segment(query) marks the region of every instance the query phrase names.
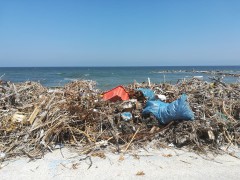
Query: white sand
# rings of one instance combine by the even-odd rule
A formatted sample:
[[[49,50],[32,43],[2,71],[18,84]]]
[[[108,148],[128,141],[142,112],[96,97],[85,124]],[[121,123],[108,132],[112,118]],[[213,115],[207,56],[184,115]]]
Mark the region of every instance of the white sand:
[[[216,157],[203,157],[183,150],[167,149],[155,150],[151,149],[147,151],[144,150],[138,151],[139,157],[135,157],[131,154],[125,155],[123,160],[119,160],[120,155],[105,153],[107,159],[103,159],[99,157],[91,157],[92,161],[92,166],[88,169],[90,163],[89,159],[79,161],[80,158],[84,158],[85,156],[79,156],[66,148],[62,150],[64,158],[61,155],[60,150],[56,150],[52,153],[48,153],[43,159],[29,162],[29,158],[19,158],[15,160],[3,163],[0,172],[0,180],[19,179],[68,179],[145,179],[224,179],[240,179],[240,160],[228,155],[219,155]],[[135,175],[142,170],[145,175],[139,176]]]

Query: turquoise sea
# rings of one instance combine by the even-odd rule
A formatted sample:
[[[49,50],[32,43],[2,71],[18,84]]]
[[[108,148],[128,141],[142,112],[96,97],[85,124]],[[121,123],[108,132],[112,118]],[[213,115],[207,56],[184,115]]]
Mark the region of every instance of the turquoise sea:
[[[45,86],[53,87],[58,86],[62,86],[67,83],[76,80],[86,79],[89,80],[93,80],[97,82],[97,87],[104,90],[114,87],[120,84],[124,84],[123,85],[131,83],[135,80],[138,82],[142,82],[147,81],[147,77],[151,79],[151,82],[158,83],[166,82],[175,83],[179,80],[185,78],[189,78],[195,76],[203,76],[203,80],[209,81],[208,77],[214,75],[202,73],[193,73],[192,70],[199,71],[217,71],[240,74],[240,66],[158,66],[154,67],[149,67],[0,67],[0,76],[2,80],[10,81],[15,82],[23,82],[28,80],[33,81],[38,81]],[[238,77],[233,77],[225,76],[223,80],[227,83],[231,83],[240,82]],[[189,71],[191,72],[184,72]]]

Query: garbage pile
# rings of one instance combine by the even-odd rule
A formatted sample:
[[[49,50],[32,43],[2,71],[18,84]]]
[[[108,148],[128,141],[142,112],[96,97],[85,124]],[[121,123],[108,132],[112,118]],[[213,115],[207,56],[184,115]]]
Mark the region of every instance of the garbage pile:
[[[32,159],[41,158],[46,152],[51,151],[58,147],[67,146],[72,146],[77,148],[80,153],[89,153],[99,149],[108,147],[115,152],[127,151],[128,149],[142,147],[154,140],[160,144],[166,146],[170,144],[177,147],[188,147],[193,150],[201,152],[212,151],[218,151],[222,145],[240,145],[240,84],[227,84],[216,82],[211,83],[195,79],[190,79],[174,85],[170,84],[157,84],[135,83],[129,85],[125,87],[120,86],[106,92],[102,92],[96,88],[96,82],[84,80],[70,83],[60,88],[47,88],[36,82],[28,82],[16,84],[10,82],[0,81],[0,147],[1,159],[11,158],[17,156],[27,156]],[[151,90],[151,100],[143,92],[141,88]],[[175,104],[180,101],[184,103],[184,108],[179,109]],[[186,116],[179,116],[179,112],[191,114],[188,119]],[[152,106],[147,105],[157,103],[156,111],[152,111]],[[175,108],[174,113],[170,112]],[[167,118],[167,122],[162,120]]]

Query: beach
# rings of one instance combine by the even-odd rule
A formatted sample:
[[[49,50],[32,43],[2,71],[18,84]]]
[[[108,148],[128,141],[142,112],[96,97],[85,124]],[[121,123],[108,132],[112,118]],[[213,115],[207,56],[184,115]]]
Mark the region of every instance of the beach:
[[[0,2],[0,158],[0,180],[21,179],[27,180],[38,179],[162,179],[240,179],[240,50],[240,22],[240,1],[217,0],[213,1],[165,1],[127,0],[115,1],[108,0],[98,1],[63,1],[55,0],[47,1],[13,0]]]
[[[16,178],[15,173],[22,179],[46,179],[65,178],[74,179],[78,177],[93,179],[111,179],[115,178],[124,179],[140,178],[144,177],[148,179],[164,178],[181,179],[201,179],[205,177],[212,179],[220,178],[225,179],[237,179],[239,163],[239,127],[239,83],[226,83],[218,79],[213,79],[212,83],[195,78],[181,80],[176,84],[165,83],[155,84],[150,81],[141,83],[135,82],[126,86],[120,86],[106,91],[102,91],[96,88],[96,82],[89,80],[74,81],[63,86],[55,88],[42,86],[39,82],[28,81],[20,83],[14,83],[7,81],[1,81],[1,118],[0,141],[1,164],[0,176],[6,179]]]
[[[104,152],[104,156],[98,157],[91,156],[91,163],[89,159],[81,160],[89,156],[84,155],[79,155],[71,149],[64,148],[60,151],[59,149],[47,154],[41,159],[31,161],[27,158],[17,158],[8,162],[1,163],[0,176],[2,180],[21,179],[29,180],[32,179],[109,179],[187,179],[230,179],[235,180],[239,179],[240,172],[239,171],[240,163],[239,159],[226,154],[220,155],[198,155],[187,150],[171,148],[153,149],[149,148],[148,150],[140,149],[123,155],[119,154],[115,154],[108,152]]]

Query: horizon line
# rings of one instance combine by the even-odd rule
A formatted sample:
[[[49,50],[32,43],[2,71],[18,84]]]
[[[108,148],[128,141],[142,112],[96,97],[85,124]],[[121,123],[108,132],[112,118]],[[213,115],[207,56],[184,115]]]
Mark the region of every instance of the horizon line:
[[[164,66],[162,65],[158,66],[154,65],[150,65],[146,66],[142,65],[137,65],[139,66],[0,66],[0,68],[96,68],[94,67],[99,68],[106,68],[110,67],[108,68],[117,67],[209,67],[209,66],[213,67],[215,66],[220,67],[229,66],[227,67],[232,66],[240,66],[240,65],[164,65]]]

